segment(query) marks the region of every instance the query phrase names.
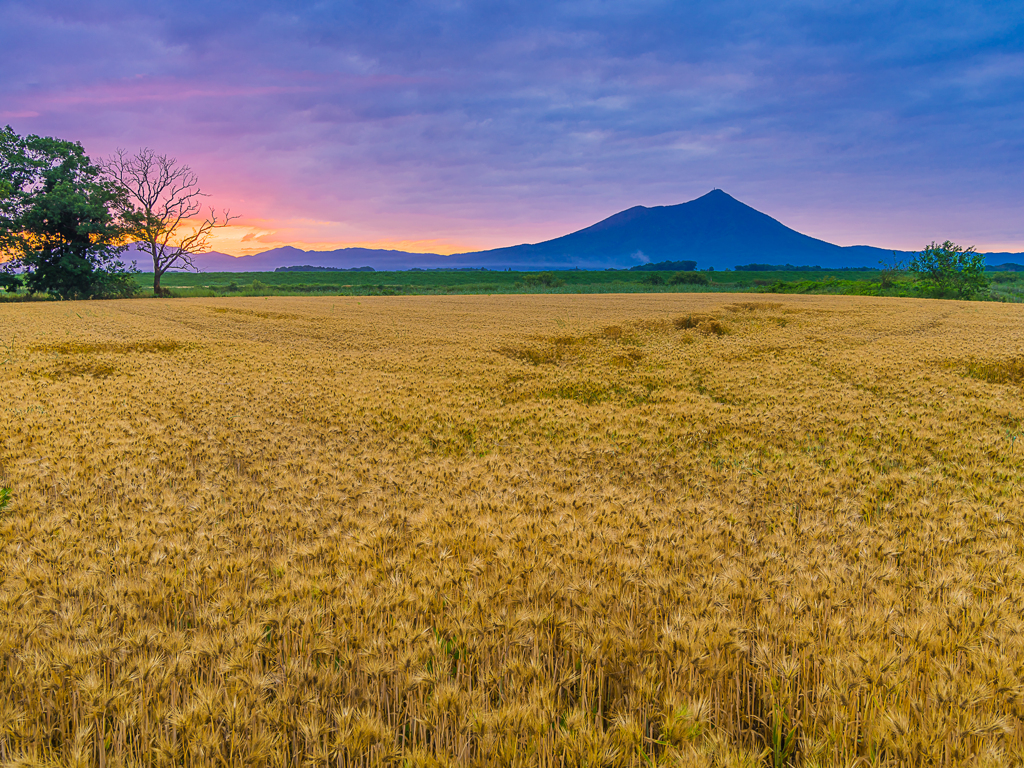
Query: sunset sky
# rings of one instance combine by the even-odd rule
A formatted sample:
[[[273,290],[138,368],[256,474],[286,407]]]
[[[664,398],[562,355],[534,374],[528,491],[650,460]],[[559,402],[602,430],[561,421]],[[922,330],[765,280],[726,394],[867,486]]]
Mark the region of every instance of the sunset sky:
[[[311,250],[356,245],[448,253],[544,240],[578,229],[631,206],[680,204],[717,187],[799,231],[836,243],[913,249],[944,238],[985,250],[1024,251],[1024,2],[838,2],[518,0],[514,2],[141,2],[137,0],[0,2],[0,122],[18,131],[78,140],[93,158],[147,146],[192,165],[214,205],[242,215],[215,246],[236,256],[288,244]]]

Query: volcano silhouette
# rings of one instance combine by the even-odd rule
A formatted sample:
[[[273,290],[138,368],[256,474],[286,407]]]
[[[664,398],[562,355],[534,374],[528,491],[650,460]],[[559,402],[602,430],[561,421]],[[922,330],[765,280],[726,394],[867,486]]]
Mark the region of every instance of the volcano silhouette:
[[[717,189],[691,201],[677,205],[652,207],[634,206],[584,229],[541,243],[500,248],[475,254],[487,260],[535,261],[544,263],[575,262],[589,266],[621,266],[627,263],[691,260],[698,262],[699,268],[722,268],[744,263],[789,263],[797,265],[859,266],[869,263],[873,250],[888,256],[892,252],[861,246],[845,248],[802,234]]]

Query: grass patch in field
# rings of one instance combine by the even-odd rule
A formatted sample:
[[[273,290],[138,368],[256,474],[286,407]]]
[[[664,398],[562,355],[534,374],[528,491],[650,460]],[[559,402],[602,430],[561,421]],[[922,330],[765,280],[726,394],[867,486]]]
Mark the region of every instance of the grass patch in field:
[[[164,340],[157,341],[123,342],[69,342],[41,344],[30,347],[31,351],[67,354],[84,354],[107,353],[120,354],[143,353],[168,353],[176,351],[186,346],[183,342]]]
[[[495,350],[500,354],[510,359],[516,360],[534,365],[553,364],[561,360],[565,353],[559,347],[543,348],[503,346]]]
[[[1024,355],[1012,358],[1001,360],[976,360],[958,361],[947,364],[952,368],[957,369],[965,375],[991,383],[1002,384],[1024,384]]]
[[[66,360],[52,366],[38,370],[33,374],[37,378],[43,378],[55,381],[67,379],[71,377],[89,377],[103,379],[113,376],[118,372],[117,368],[109,363],[90,360]]]
[[[693,329],[705,335],[723,336],[731,333],[729,327],[713,316],[697,314],[691,314],[678,317],[673,321],[675,327],[680,330]]]
[[[699,323],[706,318],[706,316],[689,314],[684,316],[677,317],[673,322],[675,327],[680,330],[691,329],[696,328]]]
[[[632,349],[625,353],[613,356],[610,361],[612,366],[620,368],[634,366],[643,359],[643,353],[637,349]]]
[[[534,365],[553,364],[562,361],[572,348],[585,344],[588,340],[582,337],[567,335],[556,335],[552,336],[539,336],[534,339],[541,342],[542,346],[518,346],[506,345],[494,350],[505,357]]]
[[[783,304],[776,302],[760,302],[751,301],[747,302],[740,302],[728,305],[724,308],[728,311],[734,312],[747,311],[745,312],[766,311],[775,311],[783,309]]]
[[[538,397],[570,400],[586,405],[594,405],[610,401],[621,402],[631,405],[637,405],[647,402],[658,388],[658,383],[651,381],[645,381],[634,384],[601,382],[583,379],[560,382],[553,386],[540,390]]]
[[[246,309],[219,307],[212,307],[210,311],[220,314],[230,314],[262,319],[289,320],[301,319],[301,315],[290,313],[272,312]]]
[[[570,347],[582,344],[586,342],[585,338],[568,335],[556,335],[548,337],[545,340],[557,347]]]

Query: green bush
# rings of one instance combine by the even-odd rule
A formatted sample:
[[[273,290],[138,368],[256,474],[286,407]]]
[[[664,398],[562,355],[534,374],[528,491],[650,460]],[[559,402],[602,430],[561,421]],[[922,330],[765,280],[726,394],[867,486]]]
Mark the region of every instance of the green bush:
[[[708,277],[697,272],[676,272],[669,280],[669,284],[674,285],[688,284],[697,285],[708,285],[709,281]]]
[[[988,286],[988,280],[985,274],[985,256],[976,252],[973,246],[966,249],[947,240],[940,245],[933,242],[911,258],[909,269],[938,296],[954,296],[958,298],[969,298]]]
[[[0,289],[2,289],[9,293],[15,293],[21,287],[22,283],[21,279],[15,275],[4,272],[0,272]]]
[[[565,285],[565,280],[556,277],[552,272],[540,272],[542,273],[524,275],[522,282],[526,287],[560,287]]]
[[[96,272],[94,280],[94,292],[91,298],[103,299],[130,298],[139,293],[140,289],[134,277],[134,272],[117,269]]]

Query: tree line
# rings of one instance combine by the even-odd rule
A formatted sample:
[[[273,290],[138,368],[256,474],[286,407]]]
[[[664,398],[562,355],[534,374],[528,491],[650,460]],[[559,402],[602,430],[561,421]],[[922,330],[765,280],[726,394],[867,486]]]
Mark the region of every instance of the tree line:
[[[126,267],[119,257],[132,244],[152,260],[155,296],[168,294],[160,285],[161,276],[171,268],[194,267],[193,256],[208,250],[211,233],[237,217],[202,206],[205,196],[191,167],[145,147],[133,155],[121,150],[99,163],[89,159],[80,143],[36,135],[20,136],[8,125],[0,134],[0,272],[0,288],[15,292],[19,287],[63,299],[124,297],[135,293],[134,267]]]

